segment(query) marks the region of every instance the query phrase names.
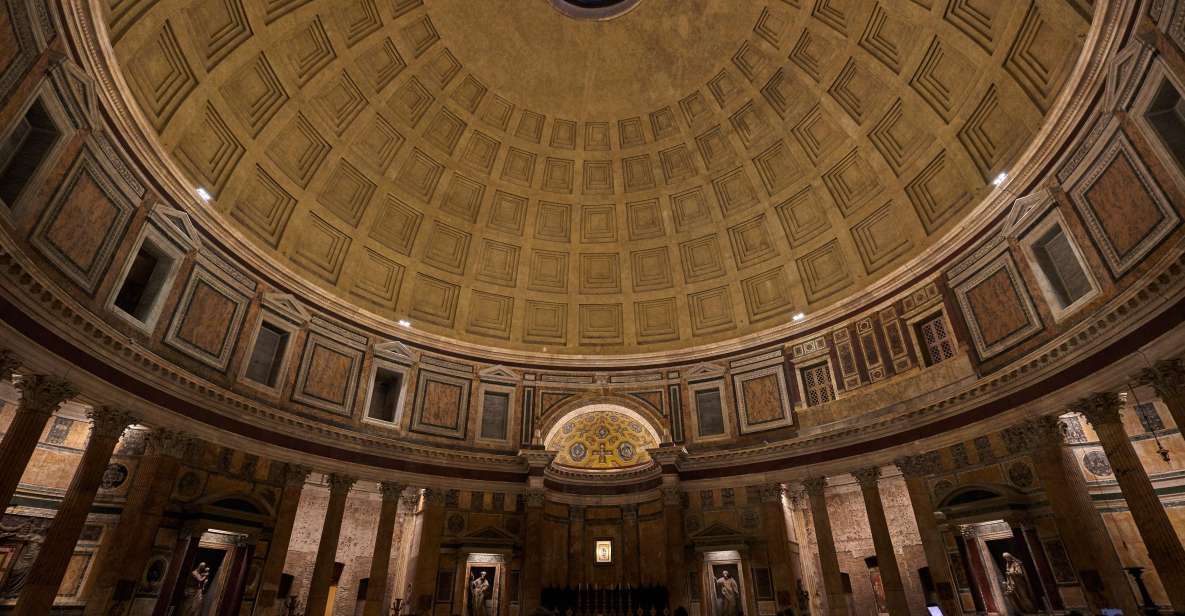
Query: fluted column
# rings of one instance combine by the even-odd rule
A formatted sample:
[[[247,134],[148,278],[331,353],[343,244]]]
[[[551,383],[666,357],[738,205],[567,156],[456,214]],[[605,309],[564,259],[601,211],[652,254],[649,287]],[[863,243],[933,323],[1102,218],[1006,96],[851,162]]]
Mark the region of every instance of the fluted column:
[[[400,498],[405,485],[395,482],[381,482],[382,499],[364,609],[364,616],[382,616],[388,613],[385,600],[387,589],[389,564],[391,559],[392,542]]]
[[[1165,404],[1178,429],[1185,433],[1185,360],[1178,359],[1163,360],[1156,362],[1153,367],[1142,371],[1135,377],[1138,382],[1152,386],[1158,396]]]
[[[934,582],[938,603],[945,615],[959,615],[962,611],[957,598],[957,592],[949,566],[949,561],[941,534],[938,528],[934,508],[925,478],[941,470],[941,461],[936,451],[923,454],[900,458],[894,462],[902,472],[918,529],[921,542],[925,555],[931,579]]]
[[[532,489],[526,493],[525,526],[525,548],[523,552],[522,586],[524,595],[520,599],[522,614],[531,614],[538,608],[543,585],[543,561],[546,551],[543,541],[543,511],[545,500],[545,492],[540,489]]]
[[[892,616],[908,616],[909,608],[884,509],[879,488],[880,466],[869,466],[851,472],[860,486],[870,527],[880,573],[886,597],[887,606]]]
[[[1185,613],[1185,549],[1175,531],[1155,490],[1132,445],[1122,423],[1120,412],[1121,404],[1119,395],[1108,392],[1094,394],[1075,403],[1070,409],[1084,415],[1096,431],[1150,558],[1158,573],[1174,610]]]
[[[1127,578],[1103,521],[1093,503],[1072,451],[1065,447],[1061,425],[1054,416],[1042,416],[1005,429],[1002,433],[1011,450],[1028,452],[1054,513],[1054,519],[1068,555],[1078,572],[1091,613],[1101,613],[1103,608],[1120,608],[1126,613],[1139,613]]]
[[[47,536],[29,574],[28,581],[20,593],[14,613],[23,616],[30,616],[48,613],[52,605],[101,482],[103,474],[121,435],[134,420],[132,415],[122,410],[106,408],[88,409],[88,415],[92,422],[91,435],[69,487],[49,528]]]
[[[287,464],[284,470],[284,485],[277,508],[276,519],[268,545],[268,550],[262,570],[254,613],[258,615],[269,615],[274,613],[276,597],[286,561],[292,533],[301,495],[311,469],[302,465]]]
[[[422,616],[433,614],[435,587],[439,563],[439,553],[444,521],[445,496],[443,492],[426,489],[423,496],[420,515],[420,532],[412,592],[409,598],[415,604],[408,609],[410,613]]]
[[[779,596],[777,590],[785,591],[785,596],[792,598],[795,594],[794,581],[794,566],[791,560],[783,499],[783,486],[776,483],[760,486],[762,527],[767,553],[768,563],[773,581],[775,600]],[[795,602],[791,598],[791,603],[786,605],[778,604],[778,610],[795,606]]]
[[[803,484],[808,494],[824,586],[827,596],[828,613],[834,616],[846,616],[848,612],[836,550],[825,495],[826,477],[817,477],[804,480]]]
[[[20,377],[15,384],[22,394],[14,417],[0,443],[0,513],[10,505],[15,491],[49,419],[61,403],[77,395],[77,390],[73,385],[57,377],[42,375],[29,375]],[[12,367],[6,367],[10,378]]]
[[[306,616],[324,616],[327,606],[329,590],[332,580],[337,549],[348,494],[356,478],[332,473],[329,477],[330,495],[324,519],[313,571],[311,578],[306,610]]]
[[[690,608],[690,598],[687,586],[687,569],[684,558],[685,552],[685,539],[683,513],[679,486],[667,485],[662,488],[664,508],[664,524],[666,535],[666,577],[671,606]]]
[[[87,616],[122,616],[130,609],[135,589],[150,556],[165,508],[169,502],[182,459],[187,458],[195,445],[194,439],[184,433],[165,429],[154,429],[147,436],[147,452],[140,460],[122,512],[109,538],[105,541],[93,570],[97,577],[87,601],[86,612]]]

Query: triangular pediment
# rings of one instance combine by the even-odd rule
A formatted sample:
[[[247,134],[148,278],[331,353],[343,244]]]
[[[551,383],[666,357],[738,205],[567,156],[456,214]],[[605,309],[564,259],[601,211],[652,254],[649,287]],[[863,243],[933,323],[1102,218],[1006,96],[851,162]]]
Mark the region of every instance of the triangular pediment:
[[[687,372],[687,378],[692,379],[699,377],[712,376],[718,376],[723,374],[725,370],[723,365],[709,362],[693,365]]]
[[[1155,51],[1154,47],[1140,36],[1135,36],[1129,44],[1116,55],[1108,70],[1103,99],[1103,108],[1108,111],[1115,111],[1125,109],[1135,95],[1136,87],[1147,71],[1147,66],[1151,61]]]
[[[399,341],[387,341],[375,344],[375,354],[391,360],[403,363],[412,363],[417,360],[418,354],[404,343]]]
[[[202,244],[201,237],[191,219],[187,213],[160,205],[153,210],[153,216],[162,230],[177,242],[188,250],[199,250]]]
[[[719,522],[715,522],[696,532],[691,535],[693,539],[699,539],[742,538],[746,536],[737,530]]]
[[[1004,237],[1015,238],[1045,212],[1054,201],[1052,191],[1046,188],[1017,199],[1013,203],[1001,231]]]
[[[270,293],[265,293],[262,299],[263,305],[298,324],[303,324],[308,322],[311,317],[310,313],[298,302],[294,296],[290,294]]]
[[[506,367],[500,366],[492,366],[484,369],[479,372],[479,376],[484,380],[503,381],[512,381],[516,382],[520,380],[520,375]]]

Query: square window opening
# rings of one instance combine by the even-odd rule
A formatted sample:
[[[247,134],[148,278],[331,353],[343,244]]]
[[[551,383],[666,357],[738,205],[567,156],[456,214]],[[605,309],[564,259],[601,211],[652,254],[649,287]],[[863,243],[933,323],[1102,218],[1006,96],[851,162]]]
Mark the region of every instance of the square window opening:
[[[142,324],[150,324],[160,301],[164,295],[165,286],[176,264],[176,259],[167,253],[150,238],[146,238],[137,251],[128,270],[120,284],[114,302],[116,307]]]
[[[278,381],[280,368],[288,346],[289,338],[289,333],[267,322],[262,322],[245,372],[245,378],[268,387],[275,387]]]
[[[1032,248],[1035,259],[1050,288],[1059,308],[1065,309],[1092,291],[1092,286],[1089,278],[1066,234],[1060,225],[1054,225],[1034,242]]]
[[[1168,150],[1179,167],[1185,171],[1185,101],[1180,93],[1166,77],[1162,81],[1145,114],[1145,118]]]
[[[955,343],[944,318],[942,312],[937,312],[917,322],[915,326],[915,333],[923,352],[923,360],[926,366],[932,366],[955,356],[956,352]]]
[[[42,100],[39,98],[34,101],[0,144],[0,203],[11,207],[28,186],[35,174],[46,161],[49,155],[62,136],[62,132],[55,123]]]
[[[380,367],[376,371],[373,383],[369,407],[367,413],[367,417],[374,420],[391,423],[395,422],[403,384],[403,376],[398,372]]]
[[[822,363],[800,369],[800,377],[802,381],[806,406],[816,406],[836,399],[828,364]]]

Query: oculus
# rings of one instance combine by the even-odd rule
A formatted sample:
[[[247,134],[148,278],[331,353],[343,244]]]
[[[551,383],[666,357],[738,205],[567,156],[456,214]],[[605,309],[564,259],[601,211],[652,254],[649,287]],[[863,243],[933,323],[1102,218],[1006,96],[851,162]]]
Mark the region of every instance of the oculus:
[[[552,5],[563,14],[576,19],[593,20],[600,21],[617,17],[627,12],[636,6],[641,0],[552,0]]]

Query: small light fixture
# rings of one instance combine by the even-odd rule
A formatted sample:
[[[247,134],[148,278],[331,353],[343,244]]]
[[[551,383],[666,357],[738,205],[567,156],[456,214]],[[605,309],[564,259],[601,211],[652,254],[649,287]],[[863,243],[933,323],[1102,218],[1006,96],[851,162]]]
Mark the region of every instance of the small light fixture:
[[[197,187],[196,192],[197,196],[205,202],[208,203],[213,199],[212,195],[208,191],[208,190],[202,187]]]
[[[1002,185],[1009,177],[1007,172],[1000,172],[992,181],[993,186],[998,187]]]
[[[803,313],[800,312],[795,314],[792,317],[792,321],[797,322],[804,320],[807,316]]]
[[[397,323],[401,326],[406,328],[410,328],[411,326],[411,322],[405,319],[400,319]]]

